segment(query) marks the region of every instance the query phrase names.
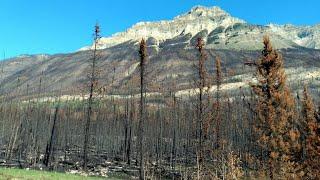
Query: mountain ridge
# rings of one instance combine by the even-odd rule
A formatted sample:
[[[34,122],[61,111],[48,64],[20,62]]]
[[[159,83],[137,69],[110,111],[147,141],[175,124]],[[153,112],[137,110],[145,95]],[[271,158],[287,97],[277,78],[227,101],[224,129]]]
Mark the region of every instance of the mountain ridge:
[[[177,16],[171,20],[157,21],[139,22],[134,25],[123,32],[116,33],[109,37],[105,37],[101,38],[99,46],[100,49],[108,48],[126,42],[132,41],[137,43],[141,38],[152,39],[152,45],[158,46],[167,40],[189,35],[191,38],[187,39],[189,42],[189,46],[193,46],[190,41],[193,37],[202,32],[206,32],[203,37],[207,43],[207,48],[245,50],[254,50],[261,49],[261,45],[257,40],[262,38],[263,35],[268,34],[274,39],[274,44],[276,49],[289,48],[294,48],[298,46],[315,49],[320,49],[320,24],[312,26],[298,26],[286,24],[284,25],[271,24],[265,25],[259,25],[251,24],[241,19],[232,16],[227,12],[217,6],[211,7],[199,6],[195,6],[189,12]],[[88,46],[80,49],[80,51],[91,49],[93,46]]]
[[[309,82],[313,89],[318,89],[320,85],[320,79],[316,77],[320,74],[320,49],[307,47],[312,46],[318,47],[318,41],[313,42],[311,38],[318,39],[314,33],[320,26],[312,26],[303,28],[289,25],[280,26],[276,25],[262,26],[249,24],[242,20],[234,18],[220,9],[216,8],[195,8],[190,11],[177,17],[175,22],[168,21],[164,22],[176,27],[168,40],[166,36],[155,38],[151,36],[147,38],[148,64],[148,78],[150,82],[148,92],[158,92],[160,87],[174,87],[173,91],[182,92],[194,88],[192,81],[195,77],[194,66],[198,60],[195,44],[198,37],[202,37],[206,42],[206,52],[208,56],[207,66],[209,73],[213,78],[214,60],[217,55],[221,57],[223,70],[226,75],[233,71],[232,75],[226,76],[223,83],[225,87],[233,86],[228,91],[237,91],[235,84],[243,85],[250,81],[255,69],[243,66],[245,61],[258,59],[263,45],[262,38],[265,34],[269,34],[272,43],[275,47],[279,47],[284,59],[289,81],[294,89],[301,87],[301,83]],[[46,55],[48,54],[26,55],[1,61],[0,82],[0,96],[19,97],[49,97],[61,95],[77,95],[87,92],[84,87],[88,81],[87,72],[92,55],[92,51],[87,50],[63,54]],[[127,39],[125,32],[121,41],[111,46],[101,46],[97,63],[100,71],[99,84],[109,90],[107,94],[128,94],[128,85],[133,92],[138,90],[138,83],[133,83],[139,76],[139,36],[135,39]],[[200,17],[202,23],[210,22],[205,28],[201,28],[201,23],[193,22]],[[155,23],[149,22],[136,26],[143,29],[147,25],[151,26]],[[184,29],[188,25],[198,25],[199,29],[194,28]],[[221,26],[221,22],[225,23],[227,27]],[[154,27],[156,33],[159,27]],[[299,43],[305,45],[300,47]],[[213,20],[207,17],[215,18]]]

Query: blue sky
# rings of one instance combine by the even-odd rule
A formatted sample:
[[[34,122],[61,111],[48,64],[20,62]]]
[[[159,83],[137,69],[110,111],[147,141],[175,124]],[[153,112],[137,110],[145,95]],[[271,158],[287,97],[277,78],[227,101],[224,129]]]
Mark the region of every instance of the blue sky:
[[[47,53],[51,54],[72,52],[84,46],[91,44],[93,26],[97,20],[101,25],[103,36],[108,36],[116,32],[123,31],[140,21],[152,21],[170,19],[189,10],[195,5],[212,6],[219,6],[234,16],[238,17],[254,24],[266,24],[271,23],[284,24],[289,23],[297,25],[312,25],[320,23],[320,15],[319,10],[320,4],[320,0],[270,0],[266,1],[258,0],[0,0],[0,59],[2,59],[2,52],[6,52],[6,57],[11,57],[23,54],[30,54]]]

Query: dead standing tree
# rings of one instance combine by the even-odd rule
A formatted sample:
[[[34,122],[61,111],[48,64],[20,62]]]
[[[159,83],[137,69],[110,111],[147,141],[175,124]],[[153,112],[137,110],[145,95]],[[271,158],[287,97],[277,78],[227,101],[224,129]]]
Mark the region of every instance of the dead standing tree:
[[[139,52],[140,58],[140,117],[138,127],[138,143],[139,159],[139,163],[140,167],[139,172],[139,177],[140,179],[144,179],[144,156],[143,158],[144,152],[143,141],[144,131],[145,111],[145,78],[144,80],[145,72],[145,67],[147,54],[146,43],[144,39],[142,39],[142,41],[140,43],[140,48]]]
[[[204,42],[202,38],[198,38],[197,40],[196,49],[198,50],[199,56],[198,63],[196,66],[198,77],[197,81],[196,82],[197,87],[199,90],[198,98],[197,111],[198,118],[196,122],[197,124],[197,133],[196,133],[198,140],[197,153],[198,179],[201,177],[200,172],[201,174],[203,163],[203,161],[204,141],[206,128],[204,127],[205,117],[206,119],[205,110],[205,102],[206,98],[205,97],[206,91],[210,90],[209,89],[207,79],[208,78],[206,69],[205,64],[206,59],[207,61],[207,55],[204,50],[204,46],[205,46]]]
[[[52,127],[49,141],[47,145],[46,150],[44,157],[43,163],[48,167],[48,166],[50,162],[50,158],[52,153],[54,141],[55,141],[57,122],[58,115],[59,109],[59,104],[58,104],[55,109],[54,117],[53,122],[53,123]]]
[[[216,99],[214,105],[215,106],[214,109],[216,112],[216,117],[215,115],[216,123],[216,144],[218,148],[219,148],[221,144],[220,139],[220,135],[221,117],[221,104],[220,99],[222,79],[221,62],[220,56],[219,58],[217,55],[215,63],[216,69],[215,83],[216,85]]]
[[[88,159],[88,146],[89,138],[90,134],[89,134],[92,111],[93,101],[94,92],[98,82],[97,81],[97,69],[96,65],[97,57],[97,47],[101,36],[100,35],[100,26],[96,23],[94,34],[94,44],[93,55],[90,66],[90,71],[88,76],[89,80],[89,94],[87,111],[86,116],[86,120],[84,132],[84,136],[83,157],[83,169],[85,170],[87,169]]]

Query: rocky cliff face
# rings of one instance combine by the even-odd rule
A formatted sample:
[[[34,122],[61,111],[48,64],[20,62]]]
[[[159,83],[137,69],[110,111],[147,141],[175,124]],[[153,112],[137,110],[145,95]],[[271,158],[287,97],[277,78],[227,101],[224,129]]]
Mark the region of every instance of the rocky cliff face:
[[[275,48],[285,48],[304,47],[316,49],[320,49],[320,25],[312,26],[275,25],[274,24],[266,25],[256,25],[250,24],[240,19],[233,17],[229,14],[218,7],[207,8],[207,7],[199,6],[195,7],[185,14],[178,16],[171,21],[149,22],[141,22],[128,29],[127,31],[115,34],[111,37],[102,38],[100,44],[99,48],[103,49],[124,43],[130,41],[137,42],[142,38],[149,39],[150,45],[156,46],[160,48],[162,43],[168,44],[168,40],[172,45],[181,44],[186,45],[185,48],[193,46],[193,39],[198,36],[202,36],[207,42],[207,48],[246,50],[253,50],[261,48],[261,40],[263,35],[268,34],[273,39]],[[83,50],[91,49],[90,46],[80,49]]]
[[[154,45],[157,45],[162,42],[166,41],[166,40],[188,35],[193,36],[204,30],[206,30],[210,32],[220,26],[228,27],[229,26],[236,23],[245,23],[244,21],[230,16],[230,15],[218,7],[209,8],[198,6],[199,7],[194,7],[191,11],[185,14],[178,16],[171,21],[149,22],[142,22],[138,23],[126,31],[115,34],[111,37],[102,38],[101,41],[100,48],[105,48],[119,44],[128,41],[137,41],[142,39],[140,38],[149,38],[154,39]]]

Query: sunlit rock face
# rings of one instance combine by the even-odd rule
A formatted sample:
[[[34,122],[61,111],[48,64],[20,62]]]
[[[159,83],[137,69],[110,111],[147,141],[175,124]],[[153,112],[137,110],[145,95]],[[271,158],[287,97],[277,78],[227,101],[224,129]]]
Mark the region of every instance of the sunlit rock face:
[[[274,24],[264,25],[258,25],[250,24],[238,18],[232,16],[220,8],[218,7],[207,8],[209,7],[196,6],[186,13],[182,15],[180,15],[169,21],[149,22],[141,22],[136,24],[124,32],[117,33],[110,37],[106,37],[102,38],[99,44],[99,48],[102,49],[125,43],[131,42],[136,43],[143,38],[148,39],[151,46],[157,46],[160,48],[171,43],[174,46],[178,45],[187,48],[194,46],[194,40],[198,37],[202,37],[207,43],[207,48],[245,50],[253,50],[262,49],[261,40],[264,35],[269,35],[273,41],[274,47],[279,49],[284,48],[306,47],[307,48],[320,49],[320,25],[310,26],[278,25]],[[79,49],[82,50],[87,50],[93,47],[89,46]]]

